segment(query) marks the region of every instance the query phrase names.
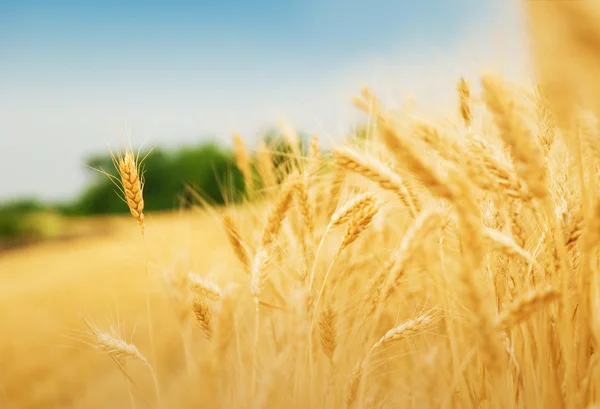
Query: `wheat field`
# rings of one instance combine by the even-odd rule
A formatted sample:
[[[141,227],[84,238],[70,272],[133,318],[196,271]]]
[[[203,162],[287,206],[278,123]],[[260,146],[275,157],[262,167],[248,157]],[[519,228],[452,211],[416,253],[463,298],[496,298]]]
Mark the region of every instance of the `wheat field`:
[[[284,167],[275,168],[270,158],[279,154],[263,142],[255,153],[235,134],[236,163],[246,182],[246,204],[221,208],[200,205],[194,211],[169,215],[145,214],[140,160],[130,151],[115,157],[121,189],[131,214],[112,235],[67,243],[50,243],[1,257],[0,405],[10,408],[100,408],[111,407],[194,408],[590,408],[599,406],[600,285],[598,247],[600,243],[599,138],[600,11],[594,2],[526,2],[537,78],[530,84],[515,84],[490,71],[477,78],[456,80],[454,117],[427,116],[411,106],[395,110],[365,86],[352,102],[370,124],[366,138],[352,138],[328,151],[321,149],[318,134],[301,150],[295,132],[285,133],[292,153]]]

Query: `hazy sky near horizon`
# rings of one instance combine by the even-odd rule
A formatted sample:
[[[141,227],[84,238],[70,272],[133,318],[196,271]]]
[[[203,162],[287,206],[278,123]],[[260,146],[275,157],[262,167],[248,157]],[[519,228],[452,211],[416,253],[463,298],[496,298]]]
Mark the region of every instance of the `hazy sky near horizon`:
[[[82,189],[86,182],[85,156],[105,151],[105,143],[115,146],[124,134],[134,144],[174,146],[213,138],[228,145],[233,131],[240,131],[251,145],[260,129],[275,124],[281,115],[298,128],[320,134],[325,141],[338,139],[360,116],[348,101],[363,84],[370,86],[384,97],[401,102],[409,91],[422,103],[447,106],[454,96],[455,82],[460,75],[470,76],[473,81],[485,66],[518,75],[524,48],[521,23],[514,1],[498,0],[391,0],[185,1],[52,1],[4,0],[0,8],[0,200],[33,195],[47,200],[68,199]]]

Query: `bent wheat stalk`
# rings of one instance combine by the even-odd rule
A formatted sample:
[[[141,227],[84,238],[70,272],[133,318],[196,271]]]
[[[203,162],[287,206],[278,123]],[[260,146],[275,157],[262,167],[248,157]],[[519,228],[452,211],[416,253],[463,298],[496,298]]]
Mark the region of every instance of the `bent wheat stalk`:
[[[114,360],[118,367],[124,375],[138,390],[149,407],[155,408],[155,405],[150,402],[141,389],[126,370],[125,367],[126,362],[130,360],[137,360],[147,367],[151,375],[154,384],[157,403],[159,400],[159,386],[157,377],[153,367],[145,357],[134,344],[126,341],[117,335],[114,327],[110,333],[103,331],[95,324],[90,320],[84,317],[84,322],[93,338],[93,346],[105,352]]]
[[[413,203],[408,189],[405,185],[403,180],[399,176],[375,159],[362,157],[355,152],[347,148],[336,148],[333,153],[336,163],[339,167],[355,172],[378,184],[384,189],[388,190],[395,193],[406,207],[410,210],[412,217],[416,217],[417,211]]]

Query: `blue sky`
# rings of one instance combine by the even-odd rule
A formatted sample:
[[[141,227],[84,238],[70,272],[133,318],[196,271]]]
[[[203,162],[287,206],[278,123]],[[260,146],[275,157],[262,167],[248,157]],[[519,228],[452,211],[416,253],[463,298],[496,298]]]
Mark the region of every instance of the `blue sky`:
[[[281,114],[297,127],[321,133],[324,139],[335,140],[355,119],[349,99],[363,82],[401,99],[408,90],[427,98],[444,82],[452,93],[456,76],[476,70],[499,55],[490,49],[494,38],[511,38],[505,50],[510,61],[517,41],[518,23],[506,1],[478,0],[399,0],[215,1],[26,1],[0,1],[0,171],[6,176],[0,185],[0,200],[25,195],[36,195],[49,199],[69,198],[84,186],[86,173],[81,163],[86,155],[104,150],[104,143],[116,144],[123,133],[134,143],[173,145],[194,142],[210,136],[229,144],[231,131],[241,131],[251,144],[261,128],[275,123]]]

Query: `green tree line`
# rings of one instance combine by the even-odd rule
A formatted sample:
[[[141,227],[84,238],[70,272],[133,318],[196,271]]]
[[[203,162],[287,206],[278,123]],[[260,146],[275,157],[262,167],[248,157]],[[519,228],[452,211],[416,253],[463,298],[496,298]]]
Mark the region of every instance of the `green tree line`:
[[[139,152],[139,159],[143,158],[142,166],[144,185],[145,211],[150,212],[180,208],[198,203],[198,197],[213,205],[238,202],[243,196],[245,187],[242,176],[236,166],[233,151],[213,142],[206,142],[196,145],[187,145],[171,151],[157,146],[150,150]],[[115,184],[109,177],[95,170],[102,170],[116,178],[118,175],[109,153],[106,151],[87,158],[85,171],[90,174],[90,182],[75,198],[64,203],[44,203],[34,198],[22,199],[0,204],[0,240],[18,237],[26,237],[39,235],[35,226],[39,221],[33,222],[29,216],[49,212],[65,217],[127,213],[128,209],[119,190],[119,183]],[[274,166],[280,165],[290,151],[282,136],[272,131],[263,136],[273,153]],[[306,135],[300,135],[302,139],[306,140]]]

